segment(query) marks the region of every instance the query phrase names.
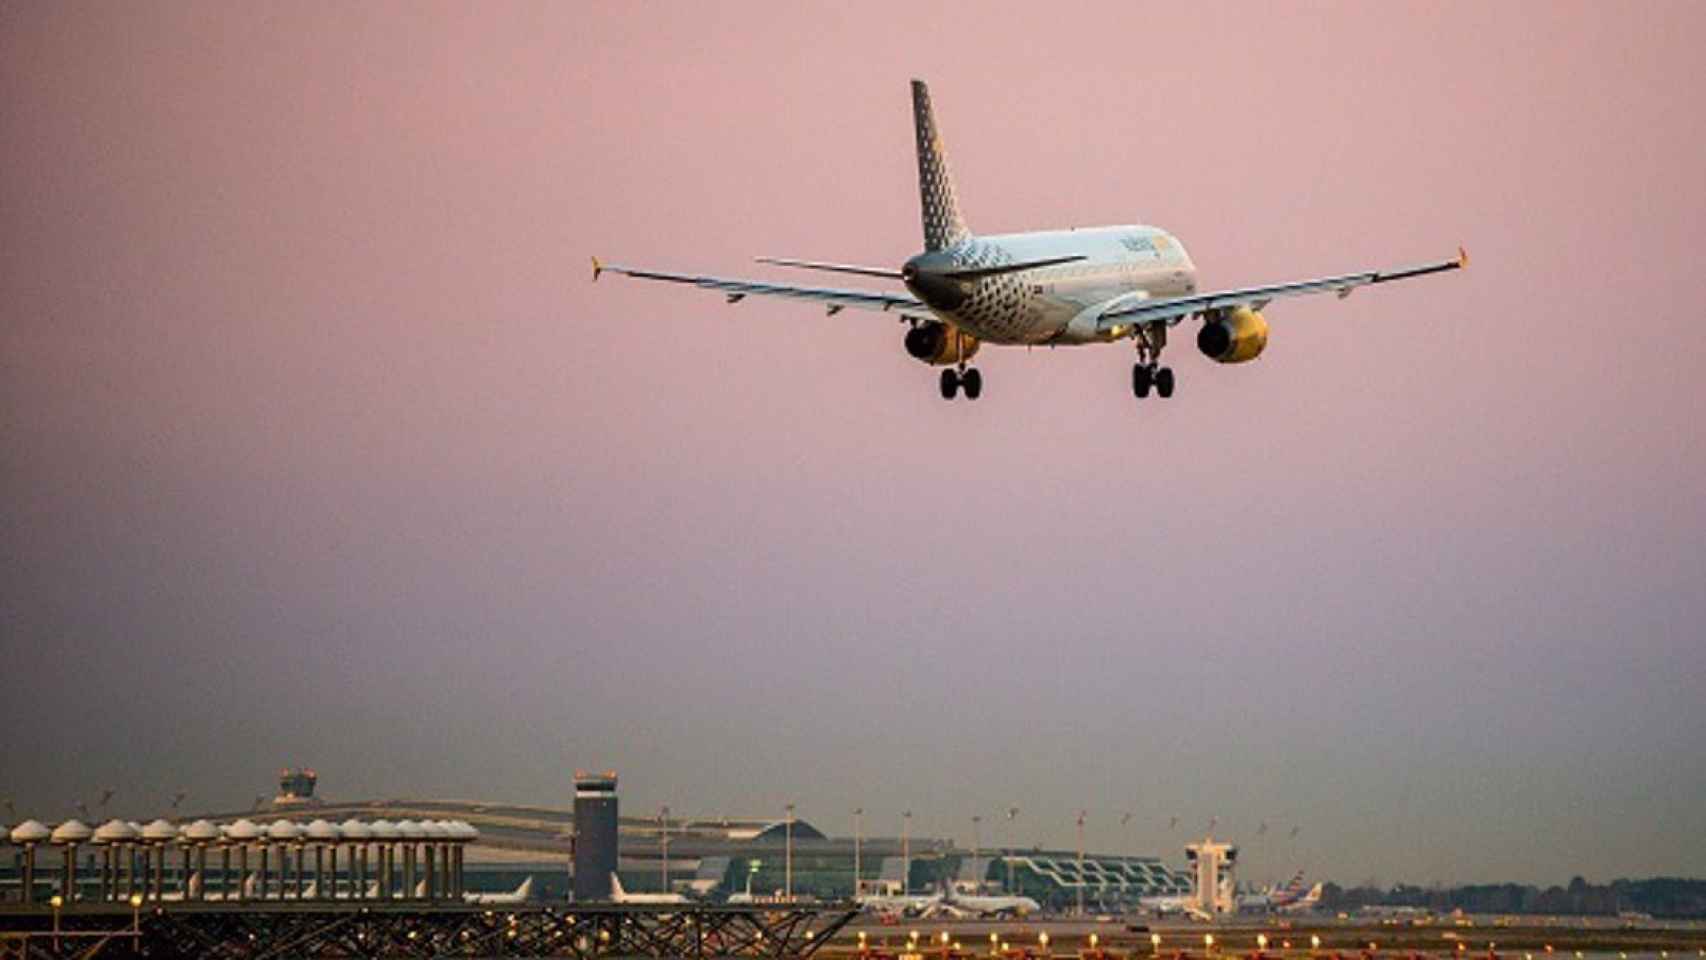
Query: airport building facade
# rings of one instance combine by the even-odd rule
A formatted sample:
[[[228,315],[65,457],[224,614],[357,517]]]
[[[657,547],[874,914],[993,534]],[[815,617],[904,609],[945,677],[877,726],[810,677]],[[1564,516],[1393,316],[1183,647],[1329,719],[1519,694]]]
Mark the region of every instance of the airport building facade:
[[[270,806],[246,811],[208,812],[185,818],[225,825],[253,817],[322,820],[458,821],[472,826],[479,835],[462,853],[465,889],[473,893],[510,890],[529,877],[538,898],[594,900],[610,896],[609,873],[614,869],[626,890],[637,892],[673,891],[712,901],[740,893],[769,898],[791,890],[795,896],[837,901],[861,893],[1010,891],[1032,897],[1048,909],[1067,909],[1081,900],[1089,910],[1112,911],[1133,908],[1141,897],[1189,892],[1189,875],[1165,866],[1157,857],[1015,849],[967,850],[942,837],[830,837],[805,820],[725,817],[622,816],[617,805],[615,774],[578,774],[574,808],[424,799],[329,801],[314,795],[311,779],[287,773],[279,795]],[[17,850],[0,851],[0,872],[15,877],[22,862]]]

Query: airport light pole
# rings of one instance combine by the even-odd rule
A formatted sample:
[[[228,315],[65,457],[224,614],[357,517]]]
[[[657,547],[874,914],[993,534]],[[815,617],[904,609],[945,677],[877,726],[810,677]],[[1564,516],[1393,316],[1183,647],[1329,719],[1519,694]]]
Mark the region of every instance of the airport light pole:
[[[667,894],[670,890],[668,851],[668,825],[669,807],[665,804],[660,806],[659,820],[660,828],[661,874],[661,884],[663,892]]]
[[[972,862],[972,869],[974,885],[973,894],[982,894],[982,876],[978,869],[981,852],[980,833],[981,815],[973,815],[971,819],[973,829],[974,843]]]
[[[792,828],[794,820],[795,805],[789,802],[786,806],[785,837],[785,897],[791,903],[793,898],[792,887]]]
[[[853,810],[855,833],[853,879],[853,899],[857,899],[860,893],[861,881],[861,855],[863,807],[858,807]]]
[[[1008,842],[1009,850],[1005,856],[1007,872],[1007,894],[1016,895],[1014,880],[1014,870],[1012,854],[1012,848],[1016,847],[1013,824],[1021,809],[1016,806],[1010,806],[1006,814],[1009,827],[1009,832]]]
[[[1080,810],[1076,819],[1077,837],[1077,914],[1081,917],[1084,913],[1084,889],[1085,885],[1084,864],[1084,828],[1087,811]]]
[[[902,896],[909,896],[910,873],[910,821],[913,813],[909,809],[903,811],[902,843],[903,875],[903,883]]]

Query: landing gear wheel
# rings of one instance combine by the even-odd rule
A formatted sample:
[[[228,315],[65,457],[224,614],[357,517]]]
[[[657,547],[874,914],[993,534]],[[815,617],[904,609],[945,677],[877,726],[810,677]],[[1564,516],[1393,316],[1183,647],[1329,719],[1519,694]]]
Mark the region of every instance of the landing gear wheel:
[[[1144,364],[1140,363],[1133,366],[1132,374],[1132,388],[1135,396],[1140,399],[1149,395],[1153,380],[1153,374],[1151,368]]]
[[[1168,398],[1173,395],[1175,387],[1175,378],[1172,369],[1163,367],[1156,372],[1154,377],[1156,393],[1162,398]]]
[[[982,386],[982,379],[980,371],[975,368],[969,368],[959,375],[960,383],[967,399],[974,401],[980,397]]]
[[[944,400],[953,400],[958,392],[961,382],[959,375],[954,369],[948,368],[941,371],[940,386],[941,395]]]

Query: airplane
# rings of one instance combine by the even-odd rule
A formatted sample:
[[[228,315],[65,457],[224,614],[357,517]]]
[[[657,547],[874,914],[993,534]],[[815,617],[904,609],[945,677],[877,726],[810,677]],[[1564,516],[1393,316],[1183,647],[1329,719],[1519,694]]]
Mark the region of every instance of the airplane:
[[[955,893],[948,888],[926,912],[927,915],[945,915],[958,918],[1019,918],[1041,911],[1040,904],[1031,897],[1019,895],[971,895]]]
[[[1237,908],[1240,912],[1267,912],[1290,904],[1302,898],[1306,889],[1304,885],[1304,871],[1298,871],[1284,887],[1272,886],[1258,893],[1248,893],[1239,895],[1236,902]]]
[[[533,876],[527,876],[513,892],[472,893],[463,893],[464,901],[471,904],[486,905],[503,905],[527,903],[531,900],[534,881]]]
[[[1139,907],[1161,917],[1177,914],[1205,921],[1213,918],[1201,909],[1195,896],[1190,894],[1141,897],[1139,901]]]
[[[1324,890],[1324,883],[1317,882],[1302,896],[1292,901],[1275,905],[1274,909],[1281,913],[1302,913],[1311,912],[1319,906]]]
[[[867,894],[856,897],[855,902],[862,911],[886,917],[911,918],[921,917],[927,915],[937,908],[944,900],[940,893],[925,895],[899,895]]]
[[[1332,292],[1343,300],[1356,288],[1460,269],[1469,262],[1462,247],[1455,258],[1383,270],[1367,270],[1305,280],[1204,291],[1198,288],[1197,268],[1179,238],[1155,226],[1131,225],[979,236],[964,221],[926,83],[911,81],[924,249],[895,268],[773,257],[755,258],[765,264],[901,282],[909,293],[804,286],[611,265],[592,257],[593,281],[605,273],[688,285],[721,293],[731,305],[750,297],[772,297],[817,302],[831,317],[850,307],[892,314],[909,327],[902,343],[908,356],[941,369],[940,394],[949,401],[962,392],[969,401],[982,395],[983,374],[968,363],[983,345],[1049,347],[1112,343],[1130,339],[1137,350],[1130,383],[1135,397],[1172,397],[1177,383],[1172,369],[1159,363],[1171,328],[1194,318],[1202,323],[1195,336],[1198,351],[1219,364],[1239,364],[1256,360],[1268,343],[1269,327],[1263,312],[1275,299]]]
[[[611,898],[613,902],[635,904],[684,904],[688,902],[687,898],[681,894],[671,892],[649,893],[630,893],[625,891],[616,872],[611,871]]]

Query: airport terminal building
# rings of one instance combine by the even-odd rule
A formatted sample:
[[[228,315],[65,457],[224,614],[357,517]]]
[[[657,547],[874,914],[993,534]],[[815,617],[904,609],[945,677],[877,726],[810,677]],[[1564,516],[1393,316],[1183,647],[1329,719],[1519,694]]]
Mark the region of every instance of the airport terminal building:
[[[1187,893],[1190,878],[1153,857],[1070,852],[1008,849],[967,850],[942,837],[831,837],[807,821],[770,818],[624,816],[616,805],[615,774],[580,775],[573,808],[441,799],[329,801],[316,797],[312,771],[285,770],[273,802],[242,811],[211,811],[185,817],[224,826],[243,820],[427,822],[458,821],[479,831],[463,852],[463,881],[469,893],[507,891],[530,878],[537,899],[602,899],[609,896],[608,871],[613,867],[628,892],[653,892],[665,889],[712,901],[743,893],[762,898],[783,893],[791,867],[793,894],[827,900],[847,899],[856,892],[927,893],[952,886],[961,891],[1014,891],[1034,898],[1048,910],[1074,907],[1081,891],[1087,909],[1112,912],[1133,907],[1139,897]],[[12,874],[13,851],[0,851],[0,866]],[[580,863],[597,865],[574,878],[577,844]],[[586,823],[577,831],[577,809]]]

